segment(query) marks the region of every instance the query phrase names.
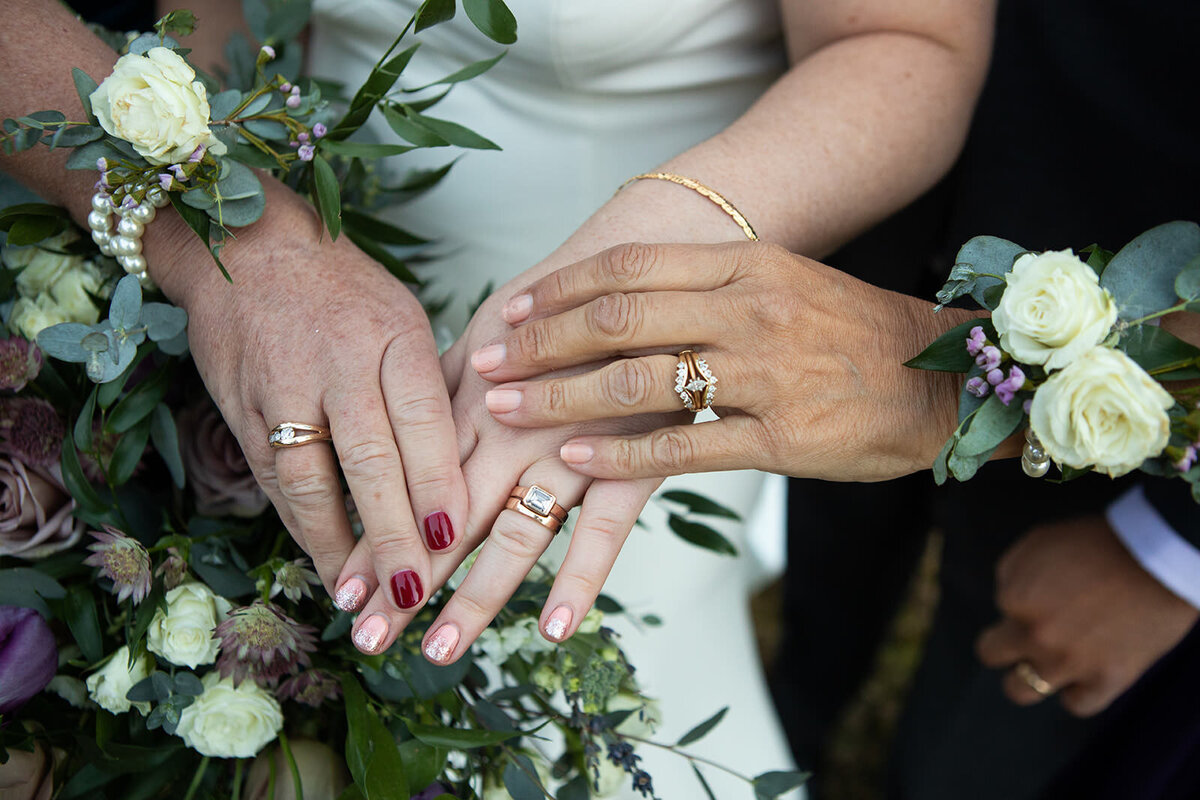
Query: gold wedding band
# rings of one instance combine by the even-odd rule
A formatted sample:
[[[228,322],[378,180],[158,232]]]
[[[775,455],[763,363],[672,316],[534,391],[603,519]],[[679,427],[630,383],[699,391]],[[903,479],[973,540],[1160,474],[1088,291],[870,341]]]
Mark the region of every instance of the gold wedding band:
[[[318,441],[330,441],[332,437],[328,429],[320,426],[294,422],[284,422],[273,428],[268,437],[269,446],[276,449],[294,447]]]
[[[718,381],[704,360],[698,357],[696,352],[689,349],[679,353],[679,361],[676,368],[675,392],[679,396],[687,410],[693,413],[698,413],[710,407],[715,394],[715,387]]]
[[[1028,661],[1020,661],[1015,665],[1014,670],[1015,674],[1036,693],[1043,697],[1048,697],[1056,692],[1053,685],[1044,679]]]
[[[567,518],[569,511],[559,504],[555,495],[535,484],[528,487],[515,486],[505,504],[506,509],[515,511],[536,521],[556,534]]]

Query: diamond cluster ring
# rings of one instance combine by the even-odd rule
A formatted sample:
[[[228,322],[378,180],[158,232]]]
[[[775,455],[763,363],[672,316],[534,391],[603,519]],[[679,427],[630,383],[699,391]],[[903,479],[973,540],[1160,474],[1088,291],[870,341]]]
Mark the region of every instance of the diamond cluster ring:
[[[687,410],[693,413],[697,413],[710,407],[714,398],[717,379],[712,373],[706,362],[692,350],[685,350],[680,353],[676,371],[675,391],[679,396]]]
[[[329,430],[323,427],[304,423],[292,422],[283,422],[273,428],[268,437],[269,446],[276,449],[294,447],[318,441],[330,441],[332,437]]]
[[[536,521],[556,534],[567,518],[568,510],[558,504],[555,495],[535,484],[528,487],[520,486],[514,487],[505,505],[506,509],[515,511]]]

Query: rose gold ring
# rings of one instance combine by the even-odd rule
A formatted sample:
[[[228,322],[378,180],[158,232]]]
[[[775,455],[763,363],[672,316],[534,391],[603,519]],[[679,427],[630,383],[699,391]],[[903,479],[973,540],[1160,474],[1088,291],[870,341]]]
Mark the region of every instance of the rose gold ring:
[[[294,447],[318,441],[331,441],[331,432],[325,427],[295,422],[284,422],[273,428],[268,437],[269,446],[276,449]]]
[[[1015,674],[1036,693],[1043,697],[1048,697],[1056,692],[1052,684],[1044,679],[1028,661],[1020,661],[1015,665],[1014,670]]]
[[[515,486],[505,504],[506,509],[515,511],[536,521],[556,534],[567,518],[568,510],[558,504],[556,496],[535,484],[528,487]]]

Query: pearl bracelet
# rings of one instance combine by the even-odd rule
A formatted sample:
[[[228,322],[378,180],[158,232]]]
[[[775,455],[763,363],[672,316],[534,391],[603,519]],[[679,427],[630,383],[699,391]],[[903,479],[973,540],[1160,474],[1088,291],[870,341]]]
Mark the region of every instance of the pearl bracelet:
[[[142,285],[148,288],[153,286],[147,271],[147,262],[142,253],[141,237],[147,224],[154,220],[158,209],[169,203],[169,199],[162,187],[154,186],[147,189],[135,187],[145,192],[143,201],[135,206],[127,196],[129,205],[115,208],[111,196],[104,192],[97,191],[92,198],[92,210],[87,218],[92,238],[104,255],[115,257],[118,262],[127,273],[136,277]],[[120,217],[114,232],[112,224],[112,214]]]

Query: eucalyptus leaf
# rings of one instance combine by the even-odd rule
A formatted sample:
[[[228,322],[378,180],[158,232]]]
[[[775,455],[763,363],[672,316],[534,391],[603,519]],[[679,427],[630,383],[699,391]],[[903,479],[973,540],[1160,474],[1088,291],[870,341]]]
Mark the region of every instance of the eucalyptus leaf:
[[[41,130],[56,127],[67,119],[62,112],[54,110],[40,111],[24,116],[18,118],[16,122]]]
[[[194,697],[202,694],[204,688],[200,680],[194,673],[186,671],[180,671],[175,674],[173,680],[173,692],[177,694]]]
[[[163,46],[163,42],[157,34],[153,33],[144,33],[127,44],[127,53],[135,55],[143,55],[151,49],[156,47]],[[170,41],[169,36],[167,41]]]
[[[725,706],[715,714],[690,730],[675,744],[680,747],[689,745],[701,739],[705,736],[722,721],[730,707]]]
[[[1016,430],[1024,416],[1022,404],[1015,399],[1006,406],[996,394],[992,392],[971,419],[970,427],[962,436],[954,450],[961,457],[976,456],[993,451]]]
[[[188,323],[188,317],[185,310],[176,306],[160,303],[146,303],[141,309],[141,321],[147,328],[147,335],[153,341],[158,342],[165,340],[172,339],[185,331]]]
[[[506,765],[503,774],[503,782],[511,800],[543,800],[546,794],[538,778],[536,769],[531,761],[527,756],[518,753],[513,755],[513,760]]]
[[[193,208],[182,201],[177,193],[171,193],[167,196],[170,198],[171,204],[209,251],[214,261],[227,281],[232,282],[232,278],[220,260],[218,253],[220,244],[211,242],[211,223],[207,213]]]
[[[213,194],[208,188],[200,187],[195,187],[180,194],[179,197],[182,202],[193,208],[206,211],[215,205],[216,199]]]
[[[160,699],[157,695],[152,674],[136,683],[127,691],[126,698],[132,702],[154,702]]]
[[[463,10],[480,31],[493,40],[502,44],[513,44],[517,39],[517,21],[503,0],[463,0]]]
[[[228,89],[210,97],[210,119],[215,122],[226,119],[241,103],[244,97],[243,93],[235,89]]]
[[[89,357],[89,353],[82,345],[83,338],[93,332],[90,326],[79,323],[61,323],[44,329],[37,334],[36,341],[39,348],[48,355],[59,360],[75,363],[85,363]]]
[[[263,195],[263,188],[261,182],[251,169],[231,159],[225,159],[223,163],[227,166],[216,186],[216,196],[221,201],[237,200]]]
[[[264,35],[259,41],[281,43],[294,39],[307,27],[312,11],[312,0],[283,0],[273,4],[263,26]]]
[[[222,202],[207,212],[222,225],[228,227],[246,227],[256,222],[261,218],[265,208],[265,194],[259,194],[250,197]]]
[[[1003,276],[1010,271],[1016,258],[1028,250],[1013,242],[995,236],[976,236],[966,242],[958,252],[955,261],[956,265],[968,265],[975,274],[971,296],[981,305],[990,309],[985,300],[985,293],[988,288],[1002,283],[1001,279],[991,276]]]
[[[186,329],[176,336],[166,339],[157,342],[160,350],[165,354],[175,356],[180,356],[184,354],[188,351],[188,339]]]
[[[669,528],[681,538],[695,545],[723,555],[738,556],[738,550],[729,540],[717,531],[706,525],[688,520],[676,515],[671,514],[668,519]]]
[[[112,343],[107,334],[102,332],[95,331],[91,331],[82,339],[81,346],[90,353],[104,353],[112,349]]]
[[[249,119],[241,123],[244,128],[259,138],[266,140],[286,141],[290,134],[288,128],[280,121],[268,119]]]
[[[1120,250],[1108,264],[1099,283],[1113,294],[1121,319],[1133,320],[1165,309],[1176,304],[1175,279],[1190,262],[1200,254],[1200,226],[1193,222],[1175,221],[1158,226],[1140,235]]]
[[[1192,302],[1200,299],[1200,255],[1189,261],[1180,273],[1176,277],[1174,286],[1176,294],[1180,299],[1186,302]]]
[[[99,125],[98,120],[93,111],[91,103],[91,95],[98,89],[98,84],[85,72],[78,68],[72,68],[73,82],[88,121],[91,125]]]
[[[799,771],[769,771],[754,778],[753,783],[756,800],[772,800],[803,785],[810,778],[810,773]]]
[[[113,292],[109,310],[109,319],[114,329],[127,329],[135,327],[139,321],[142,303],[142,291],[137,278],[131,275],[126,275],[118,283]]]
[[[61,147],[74,148],[99,139],[104,135],[103,129],[95,125],[72,125],[59,128],[51,137],[49,144],[50,149]]]
[[[1160,327],[1152,325],[1139,325],[1133,327],[1121,341],[1119,347],[1142,368],[1160,380],[1175,380],[1200,378],[1200,349],[1182,340]]]

